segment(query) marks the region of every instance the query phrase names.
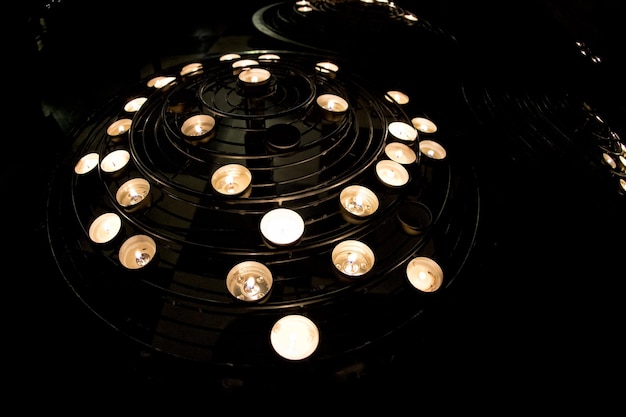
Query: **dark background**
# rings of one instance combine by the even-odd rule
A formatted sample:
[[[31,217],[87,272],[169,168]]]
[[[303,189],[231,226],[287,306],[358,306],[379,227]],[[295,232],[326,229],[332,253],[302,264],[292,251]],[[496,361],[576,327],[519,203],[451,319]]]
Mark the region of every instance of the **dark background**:
[[[423,91],[430,97],[444,90],[451,109],[461,112],[473,129],[482,129],[480,152],[474,157],[482,195],[479,238],[464,279],[427,315],[430,320],[414,342],[433,354],[426,362],[411,357],[410,347],[399,345],[389,367],[337,388],[320,387],[319,399],[334,394],[371,403],[388,404],[390,392],[407,400],[414,390],[451,401],[471,392],[473,404],[493,406],[495,397],[511,406],[530,406],[538,399],[554,400],[553,405],[588,404],[607,405],[619,397],[624,359],[622,282],[624,278],[625,199],[599,160],[592,140],[573,134],[561,103],[585,101],[597,108],[624,141],[626,120],[624,66],[624,6],[619,0],[569,2],[539,1],[488,3],[444,1],[400,3],[454,38],[454,50],[426,70],[420,56],[395,39],[385,39],[389,46],[365,56],[358,47],[337,51],[359,63],[371,63],[378,76],[389,53],[405,52],[416,71],[426,71],[434,83]],[[20,393],[57,389],[70,394],[86,388],[93,394],[106,393],[112,398],[141,390],[200,390],[209,398],[231,398],[232,390],[201,367],[157,357],[125,340],[86,309],[67,287],[49,252],[46,229],[47,186],[57,164],[71,149],[74,130],[120,88],[185,57],[233,50],[302,48],[262,34],[251,23],[251,15],[270,1],[196,2],[181,0],[174,2],[28,2],[21,4],[20,25],[9,42],[19,45],[24,60],[12,63],[13,77],[5,81],[19,88],[20,128],[5,139],[2,182],[10,241],[4,276],[12,285],[6,295],[11,305],[5,342],[17,350],[7,358],[15,372],[11,385]],[[396,74],[390,68],[387,77],[395,77],[413,89],[412,70]],[[591,56],[602,57],[602,63],[592,63]],[[358,45],[359,35],[348,40]]]

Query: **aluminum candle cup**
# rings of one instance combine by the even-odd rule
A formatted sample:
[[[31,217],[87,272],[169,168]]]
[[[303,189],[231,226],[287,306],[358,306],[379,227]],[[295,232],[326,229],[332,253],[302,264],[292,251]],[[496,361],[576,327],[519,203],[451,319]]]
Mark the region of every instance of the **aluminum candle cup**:
[[[157,250],[155,241],[147,235],[139,234],[128,238],[121,246],[118,254],[120,263],[128,269],[134,270],[146,267],[154,258]]]
[[[319,330],[313,321],[306,317],[301,315],[287,315],[276,321],[271,330],[270,335],[270,341],[273,348],[277,354],[286,359],[291,360],[300,360],[305,359],[312,355],[318,347],[319,341]]]
[[[110,137],[113,142],[119,142],[128,138],[128,134],[133,120],[126,118],[120,119],[116,121],[109,125],[107,129],[107,133]]]
[[[375,213],[379,207],[379,201],[375,193],[366,187],[358,185],[351,185],[342,190],[339,197],[341,205],[345,212],[351,216],[357,218],[365,218]]]
[[[146,180],[142,178],[135,178],[129,180],[122,184],[116,193],[116,201],[128,211],[134,211],[145,206],[149,205],[150,195],[150,183]]]
[[[384,184],[391,187],[401,187],[408,183],[410,176],[406,168],[397,162],[390,160],[381,160],[376,165],[376,174],[380,181]]]
[[[388,101],[396,102],[398,104],[403,105],[408,103],[409,101],[409,96],[404,93],[400,91],[391,90],[386,93],[386,97]]]
[[[325,75],[331,78],[334,78],[339,68],[337,64],[327,61],[324,61],[316,63],[315,68],[317,72]]]
[[[418,133],[416,129],[412,126],[406,123],[397,121],[395,122],[391,122],[388,127],[388,130],[391,135],[397,139],[409,142],[413,142],[418,138]]]
[[[415,151],[405,144],[398,142],[390,142],[385,147],[385,153],[390,160],[397,162],[401,164],[406,165],[416,162],[417,158]]]
[[[443,272],[439,264],[432,259],[427,257],[415,257],[407,264],[406,271],[406,275],[409,282],[412,286],[420,291],[429,293],[438,290],[441,286],[443,282]]]
[[[429,119],[421,117],[416,117],[410,120],[414,128],[418,130],[418,132],[426,134],[431,134],[437,132],[437,125]]]
[[[91,224],[89,228],[89,236],[92,242],[99,244],[106,244],[114,240],[118,236],[121,229],[121,218],[116,213],[108,212],[97,217]]]
[[[237,164],[227,164],[217,169],[211,177],[211,182],[213,189],[223,195],[234,196],[238,196],[245,192],[249,187],[251,183],[252,177],[251,173],[245,166]]]
[[[81,157],[74,167],[74,172],[79,175],[83,175],[93,171],[94,168],[98,166],[99,162],[99,153],[93,152],[85,155]]]
[[[101,162],[100,165],[101,170],[106,174],[115,175],[121,174],[130,161],[130,153],[126,150],[120,149],[111,152],[104,157]]]
[[[181,69],[180,74],[182,76],[189,76],[196,75],[202,73],[203,65],[200,63],[191,63],[186,65]]]
[[[316,102],[319,107],[322,111],[323,118],[328,121],[335,122],[343,120],[346,114],[349,107],[348,102],[341,97],[333,94],[323,94],[317,97]]]
[[[446,150],[443,146],[436,142],[432,140],[421,140],[419,143],[419,149],[422,155],[423,155],[430,159],[437,160],[441,160],[446,158],[447,154]]]
[[[189,143],[194,144],[206,143],[215,135],[215,119],[211,116],[202,114],[189,117],[189,118],[184,121],[181,127],[181,132],[184,138]]]
[[[273,284],[273,277],[271,272],[264,264],[254,261],[244,261],[234,266],[228,273],[226,279],[226,285],[228,290],[237,300],[246,301],[258,301],[266,297],[269,293]]]
[[[365,244],[356,240],[348,240],[340,243],[335,246],[331,254],[332,262],[339,273],[346,277],[353,278],[362,276],[368,273],[373,267],[375,260],[375,256],[372,250]]]
[[[141,107],[147,100],[147,98],[145,97],[138,97],[129,101],[125,104],[124,109],[126,112],[133,113],[137,112]]]
[[[263,236],[270,243],[280,246],[294,244],[300,239],[304,231],[304,222],[301,216],[296,212],[290,209],[284,208],[277,208],[266,213],[262,218],[260,222],[260,229]]]

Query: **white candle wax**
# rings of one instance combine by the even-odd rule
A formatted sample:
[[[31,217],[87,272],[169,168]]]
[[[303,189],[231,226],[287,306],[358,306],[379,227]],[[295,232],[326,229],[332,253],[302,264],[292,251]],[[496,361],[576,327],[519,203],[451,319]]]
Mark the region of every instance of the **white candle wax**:
[[[270,341],[273,348],[280,356],[290,360],[299,360],[307,358],[315,352],[319,343],[319,330],[313,321],[306,317],[299,315],[287,315],[276,321],[271,330],[270,337]]]
[[[278,245],[288,245],[297,241],[303,234],[305,225],[301,216],[296,212],[290,209],[284,208],[277,208],[266,213],[262,218],[260,222],[260,228],[261,232],[266,239],[271,242]]]
[[[128,163],[130,159],[130,153],[126,150],[120,149],[111,152],[104,157],[101,162],[100,166],[103,172],[108,173],[113,173],[119,171],[125,167]]]
[[[204,66],[200,63],[191,63],[186,65],[181,69],[180,74],[182,76],[190,75],[194,75],[200,73],[203,67]]]
[[[239,80],[245,85],[252,86],[265,84],[271,77],[271,73],[267,70],[262,68],[250,68],[242,71],[238,76]]]
[[[392,142],[387,144],[385,148],[385,154],[393,161],[397,162],[401,164],[411,164],[417,160],[417,156],[415,152],[408,146],[402,143],[396,142]]]
[[[407,265],[406,270],[407,277],[411,285],[415,288],[423,292],[434,292],[441,287],[443,280],[443,272],[440,265],[430,258],[421,256],[412,259]]]
[[[406,141],[415,141],[417,138],[417,130],[412,126],[406,123],[397,121],[389,123],[388,129],[391,134],[398,139]]]
[[[338,65],[334,63],[327,61],[324,61],[316,63],[315,68],[318,72],[334,76],[335,74],[339,69]]]
[[[131,126],[132,120],[127,118],[123,118],[116,121],[109,125],[107,129],[107,133],[113,140],[117,139],[121,139],[129,130]]]
[[[421,117],[414,117],[411,121],[414,128],[420,132],[429,134],[437,132],[437,125],[429,119]]]
[[[430,140],[421,140],[419,143],[419,148],[421,153],[429,158],[438,160],[445,159],[447,155],[447,153],[444,147],[438,143],[434,141]]]
[[[126,240],[122,245],[119,250],[118,256],[121,264],[128,269],[139,269],[148,265],[153,259],[156,253],[156,243],[152,238],[146,235],[134,235]]]
[[[170,76],[158,76],[151,79],[147,82],[147,87],[152,87],[158,89],[162,88],[168,85],[176,80],[176,77]]]
[[[389,100],[387,101],[392,101],[402,105],[408,103],[409,101],[409,96],[404,93],[400,91],[390,90],[391,91],[387,91],[387,96],[385,97]]]
[[[409,180],[410,177],[408,171],[400,163],[390,160],[381,160],[376,165],[376,173],[378,177],[384,184],[397,187],[405,185]]]
[[[136,98],[131,100],[125,104],[124,109],[126,112],[133,113],[138,111],[141,107],[147,100],[147,98],[145,97],[138,97]]]
[[[74,168],[75,173],[80,175],[85,174],[92,171],[98,165],[99,161],[99,154],[94,152],[93,153],[89,153],[80,158],[80,159],[77,163]]]
[[[90,226],[89,231],[89,237],[93,242],[102,244],[107,243],[114,239],[120,231],[121,227],[121,219],[116,213],[108,212],[97,217]]]

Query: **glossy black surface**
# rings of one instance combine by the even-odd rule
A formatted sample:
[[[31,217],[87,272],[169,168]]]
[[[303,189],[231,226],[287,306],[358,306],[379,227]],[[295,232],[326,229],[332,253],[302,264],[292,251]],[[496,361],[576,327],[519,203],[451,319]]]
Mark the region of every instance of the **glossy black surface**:
[[[274,393],[305,389],[319,394],[366,395],[369,402],[387,404],[391,393],[399,396],[422,389],[430,394],[455,396],[481,386],[488,394],[527,400],[527,396],[555,398],[554,385],[564,385],[574,389],[603,386],[604,377],[624,359],[617,349],[624,308],[618,293],[624,273],[625,200],[616,181],[623,173],[615,173],[602,159],[602,152],[624,142],[625,121],[623,68],[618,58],[623,33],[616,22],[624,7],[612,2],[575,7],[541,2],[499,10],[447,2],[407,7],[446,34],[443,51],[432,47],[434,65],[412,50],[405,39],[389,39],[393,57],[382,51],[340,50],[341,57],[352,61],[351,69],[385,87],[419,91],[418,105],[428,104],[436,115],[445,115],[468,142],[460,145],[477,174],[481,210],[476,244],[459,280],[422,315],[419,325],[364,356],[347,357],[340,367],[309,369],[305,363],[283,374],[264,375],[248,369],[232,378],[205,366],[142,349],[102,322],[76,298],[55,266],[49,247],[46,215],[53,215],[47,205],[50,179],[57,166],[72,150],[71,138],[76,129],[124,87],[161,68],[209,53],[256,49],[294,49],[309,53],[308,41],[293,44],[260,32],[251,19],[264,2],[229,3],[217,14],[207,4],[205,13],[187,13],[188,4],[178,2],[171,13],[160,13],[151,4],[121,13],[113,2],[93,8],[63,1],[49,8],[33,7],[28,16],[46,15],[46,31],[32,18],[21,37],[30,63],[15,68],[26,91],[27,128],[8,144],[13,155],[28,156],[27,170],[35,175],[24,177],[24,159],[12,158],[4,165],[3,186],[20,204],[11,204],[19,221],[10,221],[11,236],[19,236],[19,249],[7,261],[30,268],[28,274],[10,272],[15,289],[15,338],[27,370],[18,374],[20,383],[48,386],[63,376],[66,386],[75,388],[84,384],[201,390],[220,397],[269,389]],[[35,37],[40,37],[42,50],[35,49]],[[520,389],[519,380],[532,381]],[[603,60],[593,63],[594,53]],[[24,204],[24,188],[30,191]],[[396,57],[398,49],[408,55]]]

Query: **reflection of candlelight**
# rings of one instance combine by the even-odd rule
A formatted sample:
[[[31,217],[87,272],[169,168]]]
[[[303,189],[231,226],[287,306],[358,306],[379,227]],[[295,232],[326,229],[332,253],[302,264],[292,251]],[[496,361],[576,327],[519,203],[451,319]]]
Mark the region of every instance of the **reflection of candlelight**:
[[[321,94],[316,100],[317,104],[324,112],[324,119],[331,121],[338,121],[342,119],[347,111],[349,106],[347,101],[341,97],[336,95],[330,94]]]
[[[102,159],[100,166],[103,172],[107,173],[111,173],[118,172],[126,166],[130,159],[130,153],[126,150],[120,149],[111,152]]]
[[[415,141],[417,138],[417,130],[412,126],[406,123],[397,121],[389,123],[388,129],[391,134],[398,139],[406,141]]]
[[[386,98],[390,101],[392,100],[401,105],[406,104],[409,102],[409,96],[404,93],[400,91],[395,91],[391,90],[393,91],[387,91],[387,95]]]
[[[255,261],[244,261],[234,266],[229,272],[226,279],[227,290],[237,299],[245,301],[255,301],[264,298],[269,292],[273,283],[273,279],[271,271],[264,265]]]
[[[290,209],[284,208],[277,208],[266,213],[262,218],[260,222],[260,228],[261,232],[266,239],[271,242],[278,245],[287,245],[296,242],[302,235],[304,231],[304,222],[301,216],[296,212]]]
[[[357,185],[352,185],[343,189],[340,194],[340,201],[343,208],[351,214],[360,217],[368,216],[376,212],[379,206],[379,201],[376,195],[369,189],[365,187]]]
[[[116,213],[108,212],[97,217],[90,226],[89,231],[89,237],[93,242],[102,244],[107,243],[114,239],[118,234],[121,228],[121,219]]]
[[[135,178],[127,181],[121,185],[116,194],[116,201],[122,206],[126,208],[132,208],[139,207],[141,202],[142,203],[147,200],[150,190],[150,185],[148,181],[142,178]]]
[[[319,331],[316,325],[307,317],[300,315],[287,315],[278,320],[273,326],[270,335],[270,341],[274,349],[280,356],[290,360],[300,360],[309,357],[316,349],[319,343]]]
[[[437,130],[437,125],[429,119],[421,117],[416,117],[411,120],[413,127],[422,133],[435,133]]]
[[[251,183],[252,176],[250,171],[244,166],[237,164],[227,164],[217,169],[211,177],[211,183],[214,189],[220,193],[226,195],[237,195],[245,191]]]
[[[393,161],[397,162],[401,164],[410,164],[416,161],[417,159],[416,153],[408,146],[402,143],[396,142],[391,142],[385,146],[385,154]]]
[[[434,141],[430,140],[421,140],[419,143],[419,148],[421,153],[429,158],[439,160],[446,158],[447,153],[444,147],[438,143]]]
[[[121,264],[128,269],[139,269],[148,265],[153,259],[156,253],[156,243],[152,238],[146,235],[134,235],[126,240],[119,249],[119,259]]]
[[[443,280],[443,272],[440,266],[433,259],[426,257],[415,257],[407,264],[406,271],[407,277],[412,286],[421,291],[426,292],[434,292],[441,287]]]
[[[385,184],[391,186],[404,186],[409,180],[409,173],[402,165],[397,162],[390,160],[381,160],[376,165],[376,173],[379,179]]]
[[[124,109],[126,112],[133,113],[138,111],[141,107],[147,100],[147,98],[145,97],[138,97],[129,101],[125,104]]]
[[[365,244],[356,240],[348,240],[342,242],[335,246],[331,255],[333,263],[339,272],[346,276],[355,277],[362,276],[371,270],[374,264],[375,258],[373,251]]]
[[[80,158],[80,159],[77,163],[74,168],[75,173],[81,175],[90,172],[98,165],[99,161],[99,154],[94,152],[87,154]]]
[[[107,133],[113,141],[118,141],[126,137],[125,135],[129,130],[132,122],[131,119],[125,118],[124,119],[120,119],[116,121],[109,125],[107,129]]]
[[[206,142],[213,137],[215,124],[215,119],[209,115],[200,114],[190,117],[184,121],[181,127],[181,131],[185,137],[185,140],[193,144]]]

